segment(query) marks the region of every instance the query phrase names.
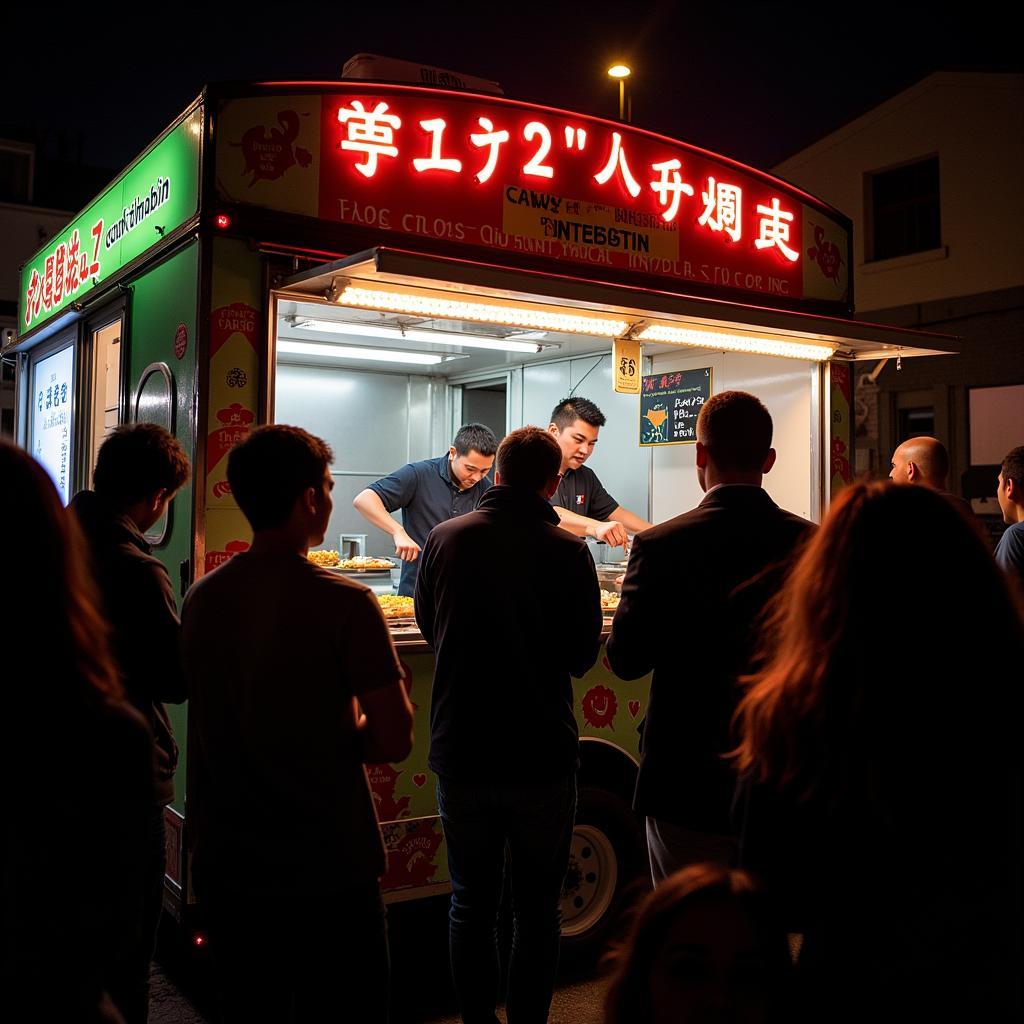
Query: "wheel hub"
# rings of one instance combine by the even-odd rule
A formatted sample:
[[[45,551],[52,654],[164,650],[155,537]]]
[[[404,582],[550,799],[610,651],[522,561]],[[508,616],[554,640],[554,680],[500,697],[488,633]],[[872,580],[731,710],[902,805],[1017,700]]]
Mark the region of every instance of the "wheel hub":
[[[582,934],[595,926],[609,909],[614,898],[618,877],[617,857],[609,837],[594,825],[579,824],[574,829],[571,846],[569,864],[562,890],[561,903],[563,936],[570,937]]]

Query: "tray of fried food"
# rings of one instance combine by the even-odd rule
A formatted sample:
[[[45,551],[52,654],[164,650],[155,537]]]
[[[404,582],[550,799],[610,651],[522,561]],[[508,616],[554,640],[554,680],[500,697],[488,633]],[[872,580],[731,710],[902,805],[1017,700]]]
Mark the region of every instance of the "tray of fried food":
[[[307,555],[307,560],[318,566],[326,568],[333,568],[338,566],[340,559],[339,552],[335,550],[310,550]]]
[[[377,556],[365,556],[361,555],[349,558],[341,559],[336,563],[336,569],[347,572],[376,572],[389,571],[395,567],[395,562],[390,559]]]
[[[389,621],[407,620],[410,622],[414,622],[414,602],[412,597],[385,594],[376,596],[384,616]]]
[[[618,607],[620,600],[620,594],[616,592],[602,589],[600,592],[601,596],[601,606],[603,611],[613,611]]]

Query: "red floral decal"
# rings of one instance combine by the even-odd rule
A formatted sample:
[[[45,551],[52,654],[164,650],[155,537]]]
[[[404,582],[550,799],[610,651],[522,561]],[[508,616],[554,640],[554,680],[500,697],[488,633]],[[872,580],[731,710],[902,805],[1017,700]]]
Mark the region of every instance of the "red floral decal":
[[[593,687],[583,696],[581,704],[583,716],[586,722],[594,728],[611,728],[618,707],[616,695],[610,688],[598,685]]]

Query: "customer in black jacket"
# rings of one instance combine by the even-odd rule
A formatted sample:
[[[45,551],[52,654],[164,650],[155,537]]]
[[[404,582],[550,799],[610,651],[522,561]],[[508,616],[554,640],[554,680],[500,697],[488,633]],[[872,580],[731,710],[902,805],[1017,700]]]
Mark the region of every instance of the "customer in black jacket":
[[[768,597],[780,586],[784,568],[812,524],[779,508],[761,487],[762,478],[775,464],[770,413],[754,395],[731,390],[714,396],[703,407],[697,423],[696,463],[699,482],[706,495],[697,508],[640,534],[635,540],[607,648],[609,662],[618,676],[631,680],[654,670],[634,807],[647,818],[648,847],[654,884],[686,864],[702,861],[732,862],[735,851],[729,812],[736,779],[723,756],[730,747],[728,726],[738,699],[737,678],[749,670],[759,615]]]
[[[155,791],[142,917],[138,925],[136,942],[111,985],[111,994],[128,1023],[147,1020],[149,963],[152,956],[161,907],[165,863],[164,808],[174,797],[173,779],[178,752],[163,701],[181,703],[186,696],[179,652],[179,622],[171,580],[163,563],[153,555],[144,534],[158,522],[189,475],[189,462],[177,439],[156,424],[141,423],[118,428],[101,444],[94,472],[94,491],[80,491],[69,504],[85,535],[104,610],[111,627],[111,645],[127,698],[149,723],[156,743]]]
[[[496,482],[474,511],[435,527],[422,551],[415,598],[417,625],[436,652],[429,765],[438,777],[438,797],[453,891],[450,918],[451,963],[461,1012],[465,1024],[494,1023],[499,981],[495,928],[507,845],[509,854],[515,921],[507,1000],[509,1019],[522,1023],[547,1021],[559,950],[559,896],[568,861],[576,798],[575,778],[579,748],[570,676],[582,676],[597,659],[602,625],[599,586],[586,543],[563,530],[548,500],[558,486],[561,451],[555,439],[536,427],[526,427],[509,434],[496,452]]]

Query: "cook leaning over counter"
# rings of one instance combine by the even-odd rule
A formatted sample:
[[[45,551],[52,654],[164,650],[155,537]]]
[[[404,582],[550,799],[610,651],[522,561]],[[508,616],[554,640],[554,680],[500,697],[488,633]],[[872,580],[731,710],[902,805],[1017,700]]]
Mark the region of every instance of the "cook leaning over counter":
[[[369,485],[354,498],[353,505],[368,522],[392,536],[397,557],[403,562],[398,595],[411,597],[414,593],[420,550],[431,530],[440,523],[474,510],[492,482],[487,476],[493,464],[498,442],[493,432],[482,423],[469,423],[460,427],[448,451],[442,456],[408,464]],[[402,509],[402,524],[389,514]]]
[[[591,455],[606,417],[595,403],[582,397],[569,397],[559,402],[553,410],[548,430],[555,438],[562,450],[561,477],[558,488],[550,500],[559,518],[561,527],[578,536],[588,536],[614,547],[626,545],[629,535],[649,528],[653,525],[622,506],[607,492],[594,472],[583,464]]]

